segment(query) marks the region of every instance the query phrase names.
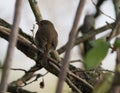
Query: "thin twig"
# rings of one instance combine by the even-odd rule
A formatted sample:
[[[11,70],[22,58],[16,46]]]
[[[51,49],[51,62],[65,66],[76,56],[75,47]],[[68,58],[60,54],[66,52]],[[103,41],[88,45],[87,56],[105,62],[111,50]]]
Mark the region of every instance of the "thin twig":
[[[69,35],[69,41],[68,42],[66,51],[65,56],[63,60],[62,68],[61,69],[58,82],[56,90],[56,93],[61,93],[62,91],[63,84],[66,77],[67,72],[69,63],[69,58],[71,49],[73,46],[75,39],[75,35],[76,37],[78,23],[82,13],[83,8],[85,4],[86,0],[80,0],[77,11],[75,17],[73,25],[71,31]]]
[[[26,81],[23,86],[20,87],[25,87],[25,86],[30,84],[36,81],[41,77],[43,77],[49,73],[50,72],[46,72],[46,73],[42,75],[40,74],[34,74],[33,77],[30,78],[37,77],[35,79],[27,83]]]
[[[116,20],[110,16],[106,14],[102,11],[100,11],[102,10],[98,8],[98,9],[101,13],[114,21]],[[96,6],[95,2],[92,0],[90,1],[92,2],[94,6]]]
[[[114,32],[113,29],[115,28],[107,22],[105,23],[110,27],[112,31],[110,32],[109,36],[106,37],[107,41],[111,41],[110,40]]]
[[[83,60],[79,59],[77,60],[73,60],[69,62],[71,63],[79,62],[83,63]]]
[[[10,39],[7,52],[6,58],[3,66],[4,66],[3,72],[2,75],[0,87],[0,93],[5,93],[7,89],[7,85],[9,73],[12,63],[14,51],[15,46],[17,41],[18,29],[20,21],[22,4],[22,0],[17,0],[15,6],[14,18],[13,22],[13,26],[12,31],[10,35]]]
[[[66,81],[71,85],[75,92],[76,91],[78,93],[82,93],[82,91],[75,86],[68,77],[67,79],[66,77]]]
[[[76,86],[67,76],[66,81],[70,87],[74,90],[79,93],[81,93],[79,88],[77,87]],[[52,63],[54,62],[49,63],[59,72],[60,72],[60,68],[54,64]],[[69,72],[68,73],[69,75]]]
[[[17,70],[22,71],[26,73],[27,73],[27,71],[23,69],[17,68],[10,68],[10,70],[16,70],[19,71]],[[5,67],[0,67],[0,69],[3,69]]]
[[[17,80],[10,83],[11,86],[21,86],[21,85],[26,83],[28,81],[33,77],[35,72],[41,69],[43,67],[37,67],[35,64],[34,66],[30,68],[31,69],[26,72],[28,73],[25,73],[22,77]]]
[[[116,72],[111,70],[105,69],[101,69],[97,71],[103,71],[113,73],[114,73]]]
[[[93,89],[93,86],[91,85],[85,80],[77,76],[73,73],[72,74],[69,70],[69,75],[71,75],[77,79],[79,79],[81,82],[85,82],[82,84],[84,84],[91,89]]]

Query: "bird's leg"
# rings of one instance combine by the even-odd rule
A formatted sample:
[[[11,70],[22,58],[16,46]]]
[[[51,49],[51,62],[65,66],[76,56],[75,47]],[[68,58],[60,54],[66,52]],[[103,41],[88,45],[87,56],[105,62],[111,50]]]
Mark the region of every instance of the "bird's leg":
[[[41,61],[43,58],[43,53],[39,51],[38,51],[37,55],[36,66],[41,67],[42,66]]]
[[[49,53],[51,45],[49,44],[47,44],[46,47],[46,49],[43,55],[42,62],[41,60],[41,65],[45,67],[46,66],[48,65],[48,59],[47,61],[48,58],[47,57]]]

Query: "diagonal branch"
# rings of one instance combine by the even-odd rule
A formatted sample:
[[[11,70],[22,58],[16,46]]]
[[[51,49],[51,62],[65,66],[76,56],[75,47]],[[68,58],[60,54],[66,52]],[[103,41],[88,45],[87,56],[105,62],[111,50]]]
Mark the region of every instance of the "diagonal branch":
[[[85,34],[82,36],[76,38],[73,48],[76,44],[77,45],[83,42],[96,35],[105,31],[109,29],[110,29],[112,28],[108,25],[104,25],[106,26],[101,27],[90,32]],[[65,52],[67,43],[66,44],[62,46],[62,47],[57,50],[59,54],[63,54],[61,53]],[[115,22],[114,22],[110,24],[114,29],[115,23]]]
[[[86,0],[80,0],[76,13],[73,25],[71,31],[69,35],[69,40],[66,47],[66,52],[62,63],[62,67],[60,73],[58,82],[56,90],[56,93],[61,93],[62,91],[63,84],[66,77],[67,72],[69,63],[69,60],[70,52],[72,48],[75,41],[75,37],[77,32],[77,28],[79,20],[81,17],[82,11],[85,4]],[[79,93],[82,93],[80,90]]]
[[[36,20],[37,23],[42,20],[42,16],[38,7],[37,2],[36,0],[28,0],[32,10],[35,16]]]

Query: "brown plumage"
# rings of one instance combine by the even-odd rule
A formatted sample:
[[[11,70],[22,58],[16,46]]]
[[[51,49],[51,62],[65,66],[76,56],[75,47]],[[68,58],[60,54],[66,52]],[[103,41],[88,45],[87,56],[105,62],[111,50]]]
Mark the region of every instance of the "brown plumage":
[[[43,20],[39,22],[38,25],[38,29],[35,36],[35,42],[38,48],[43,51],[44,54],[43,57],[42,63],[43,65],[46,64],[47,60],[47,57],[50,51],[55,50],[57,46],[58,40],[58,35],[54,27],[54,26],[50,21],[46,20]]]

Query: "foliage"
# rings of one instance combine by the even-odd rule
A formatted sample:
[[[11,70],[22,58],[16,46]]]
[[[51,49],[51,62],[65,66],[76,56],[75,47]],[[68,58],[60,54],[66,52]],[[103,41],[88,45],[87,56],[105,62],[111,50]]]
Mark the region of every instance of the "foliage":
[[[99,40],[96,40],[92,42],[91,43],[93,47],[87,54],[85,57],[84,62],[84,63],[86,70],[92,69],[98,67],[107,54],[109,47],[110,46],[108,42],[103,41],[102,39],[97,39]]]

